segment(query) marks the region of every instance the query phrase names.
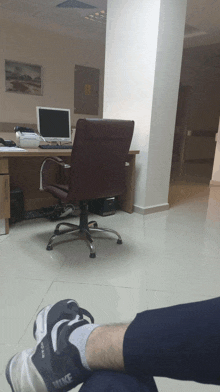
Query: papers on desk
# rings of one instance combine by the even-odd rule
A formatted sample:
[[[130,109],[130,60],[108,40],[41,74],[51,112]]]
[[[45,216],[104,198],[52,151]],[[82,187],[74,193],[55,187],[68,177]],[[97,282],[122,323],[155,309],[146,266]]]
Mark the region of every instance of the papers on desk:
[[[16,147],[10,147],[2,146],[4,147],[0,147],[0,152],[17,152],[22,151],[20,152],[28,151],[22,148]]]

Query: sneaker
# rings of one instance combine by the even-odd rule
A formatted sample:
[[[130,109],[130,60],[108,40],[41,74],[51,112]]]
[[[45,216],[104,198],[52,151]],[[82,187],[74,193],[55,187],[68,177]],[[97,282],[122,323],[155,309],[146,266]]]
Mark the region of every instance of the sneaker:
[[[36,348],[28,349],[15,355],[9,362],[6,368],[6,378],[13,392],[51,392],[60,391],[65,392],[70,390],[88,379],[92,372],[83,367],[78,349],[73,345],[69,343],[68,337],[76,328],[89,323],[87,320],[83,319],[83,315],[88,316],[93,324],[94,320],[88,311],[79,307],[76,301],[72,300],[63,300],[54,305],[50,305],[41,310],[37,316],[34,326],[34,336],[37,342]]]

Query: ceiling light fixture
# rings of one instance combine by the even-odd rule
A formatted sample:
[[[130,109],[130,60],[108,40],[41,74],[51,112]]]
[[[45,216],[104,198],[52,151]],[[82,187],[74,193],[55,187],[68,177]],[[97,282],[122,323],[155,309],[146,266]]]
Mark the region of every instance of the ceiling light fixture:
[[[67,0],[57,5],[56,7],[61,8],[68,8],[89,9],[93,9],[98,7],[96,7],[91,5],[83,2],[82,1],[74,0]]]
[[[99,12],[95,12],[94,14],[91,14],[85,17],[85,19],[90,20],[94,22],[94,21],[104,25],[106,24],[106,19],[107,15],[105,11],[103,10]]]

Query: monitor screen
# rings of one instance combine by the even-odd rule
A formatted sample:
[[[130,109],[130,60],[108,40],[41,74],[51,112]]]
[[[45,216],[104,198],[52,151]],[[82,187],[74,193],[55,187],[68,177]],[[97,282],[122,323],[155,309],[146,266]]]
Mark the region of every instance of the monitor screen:
[[[43,107],[37,107],[37,119],[38,131],[43,138],[47,141],[71,141],[71,128],[70,113],[70,109],[63,109]]]

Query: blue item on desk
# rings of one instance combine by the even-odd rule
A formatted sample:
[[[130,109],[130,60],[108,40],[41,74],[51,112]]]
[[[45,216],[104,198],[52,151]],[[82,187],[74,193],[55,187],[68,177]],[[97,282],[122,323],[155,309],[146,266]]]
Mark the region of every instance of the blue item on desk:
[[[39,148],[46,149],[72,149],[72,145],[39,145]]]

